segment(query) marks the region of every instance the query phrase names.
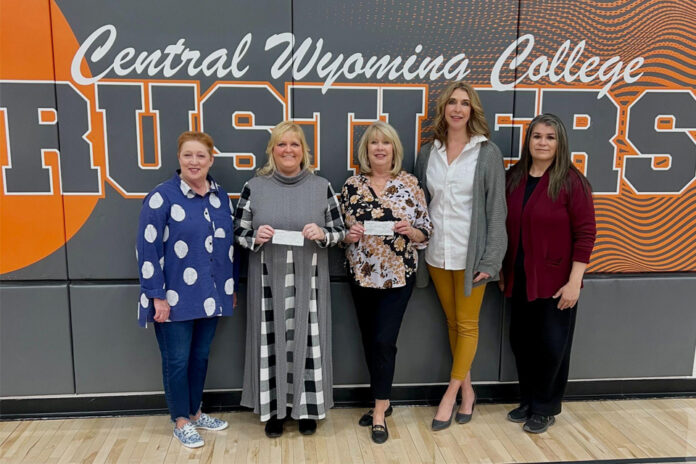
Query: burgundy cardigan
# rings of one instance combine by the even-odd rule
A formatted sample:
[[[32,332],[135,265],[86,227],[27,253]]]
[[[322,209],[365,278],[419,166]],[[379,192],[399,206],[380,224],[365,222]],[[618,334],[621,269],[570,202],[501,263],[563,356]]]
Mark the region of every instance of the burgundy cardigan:
[[[539,298],[550,298],[564,285],[568,282],[573,261],[588,263],[595,242],[596,230],[594,207],[591,194],[586,193],[579,175],[573,171],[569,171],[572,187],[570,194],[563,187],[555,202],[548,197],[549,175],[547,170],[542,177],[528,200],[523,212],[522,207],[527,179],[526,175],[515,189],[506,193],[508,212],[506,223],[508,242],[507,252],[503,264],[505,295],[510,298],[514,284],[514,267],[520,239],[520,229],[523,244],[527,297],[529,301]]]

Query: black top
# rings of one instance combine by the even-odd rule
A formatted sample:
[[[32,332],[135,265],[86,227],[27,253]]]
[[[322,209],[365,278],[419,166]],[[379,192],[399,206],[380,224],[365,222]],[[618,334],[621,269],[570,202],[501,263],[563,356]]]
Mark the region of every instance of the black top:
[[[535,177],[528,174],[523,201],[523,211],[526,204],[539,182],[542,177]],[[524,275],[524,255],[523,244],[520,229],[520,236],[518,249],[515,262],[515,273],[518,275]]]

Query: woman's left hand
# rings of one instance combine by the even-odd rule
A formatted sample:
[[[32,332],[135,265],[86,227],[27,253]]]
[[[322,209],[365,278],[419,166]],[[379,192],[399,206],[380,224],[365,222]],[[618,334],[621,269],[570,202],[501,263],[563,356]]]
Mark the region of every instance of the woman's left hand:
[[[358,223],[354,223],[350,228],[344,240],[345,243],[355,243],[359,241],[362,237],[364,233],[364,226]]]
[[[426,238],[424,234],[418,229],[413,227],[407,220],[401,220],[394,225],[394,232],[406,236],[413,242],[419,243],[424,241]]]
[[[325,234],[322,228],[320,228],[316,223],[312,223],[305,225],[302,232],[304,237],[310,240],[314,240],[321,241],[325,239]]]
[[[488,279],[492,276],[491,275],[485,272],[477,272],[473,280],[473,283],[478,283],[478,282],[483,280]]]
[[[399,234],[408,236],[410,239],[412,232],[413,228],[409,222],[405,220],[402,220],[397,222],[394,226],[394,232]]]
[[[580,289],[580,285],[573,283],[569,281],[554,294],[552,298],[560,298],[557,307],[561,310],[573,307],[576,304],[579,297]]]

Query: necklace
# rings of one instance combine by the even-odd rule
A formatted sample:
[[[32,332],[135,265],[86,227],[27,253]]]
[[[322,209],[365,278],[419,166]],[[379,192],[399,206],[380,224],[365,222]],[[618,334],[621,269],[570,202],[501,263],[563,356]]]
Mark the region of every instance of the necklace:
[[[372,174],[369,178],[370,186],[379,197],[384,190],[391,176],[382,176],[378,177]]]

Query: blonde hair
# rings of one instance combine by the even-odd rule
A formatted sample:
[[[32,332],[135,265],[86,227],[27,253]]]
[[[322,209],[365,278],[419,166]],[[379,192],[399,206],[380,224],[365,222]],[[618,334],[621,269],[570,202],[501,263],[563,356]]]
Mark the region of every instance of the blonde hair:
[[[300,166],[301,170],[307,169],[311,171],[313,170],[310,165],[309,150],[303,129],[297,124],[291,121],[283,121],[273,128],[266,148],[266,152],[268,159],[266,164],[257,171],[257,174],[263,176],[273,174],[277,169],[273,156],[273,150],[283,136],[288,132],[293,132],[299,138],[302,148],[303,155]]]
[[[393,149],[392,168],[390,172],[391,176],[396,176],[401,170],[403,158],[403,147],[396,130],[390,125],[382,121],[376,121],[370,125],[361,138],[358,145],[358,158],[361,174],[370,174],[372,171],[369,163],[368,152],[368,145],[374,138],[376,134],[381,134],[383,138],[391,143]]]
[[[469,83],[459,81],[449,84],[440,94],[437,100],[436,107],[436,115],[430,128],[433,134],[431,139],[438,140],[441,144],[445,145],[447,141],[448,124],[445,115],[445,109],[454,91],[459,89],[466,91],[469,97],[471,107],[470,116],[466,127],[468,136],[481,135],[489,137],[490,133],[481,102],[477,92]]]

